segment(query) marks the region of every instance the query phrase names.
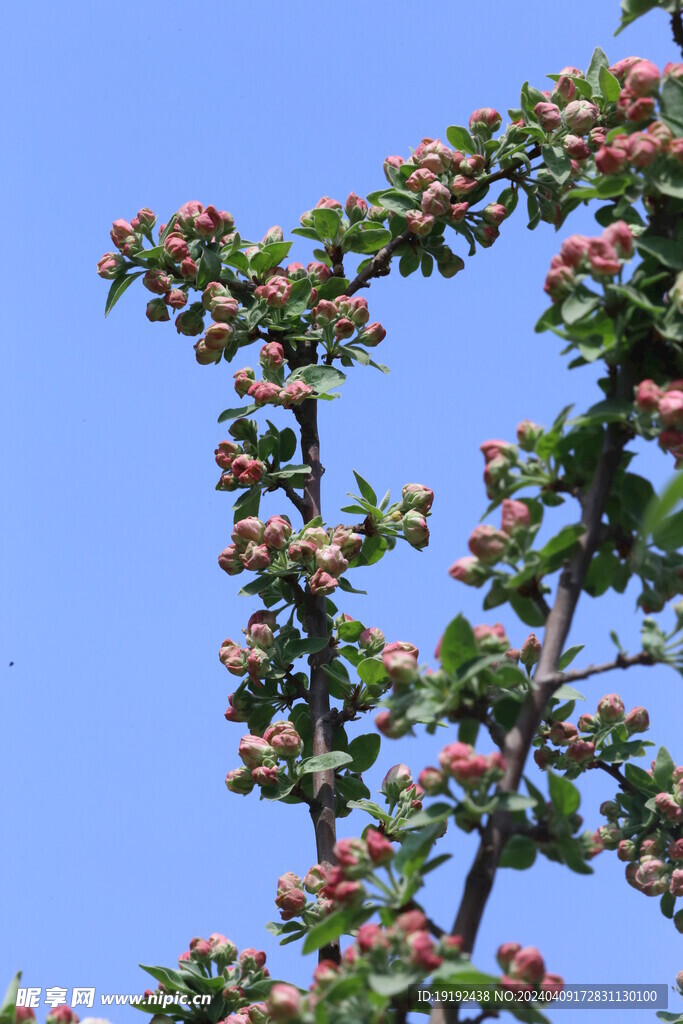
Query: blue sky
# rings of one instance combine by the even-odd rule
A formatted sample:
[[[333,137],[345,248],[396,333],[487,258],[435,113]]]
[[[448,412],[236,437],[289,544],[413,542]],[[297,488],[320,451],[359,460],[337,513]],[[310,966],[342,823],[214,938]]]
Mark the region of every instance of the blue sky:
[[[0,965],[7,978],[20,967],[30,985],[95,985],[99,992],[143,991],[146,982],[136,963],[171,963],[193,935],[224,931],[238,944],[265,947],[273,974],[306,982],[311,968],[292,946],[280,950],[262,925],[274,916],[275,879],[287,869],[303,874],[315,858],[305,810],[230,796],[222,784],[242,733],[222,720],[230,685],[216,652],[256,607],[215,565],[231,529],[230,498],[214,491],[218,412],[234,401],[229,368],[197,367],[189,340],[144,318],[145,295],[135,287],[104,322],[105,284],[94,275],[112,220],[150,205],[163,219],[188,198],[230,209],[243,235],[257,238],[275,222],[288,229],[323,193],[341,198],[382,186],[381,160],[465,120],[475,106],[514,106],[523,80],[543,87],[544,75],[571,63],[585,68],[597,43],[614,59],[635,53],[662,63],[674,56],[663,14],[651,15],[614,41],[616,2],[429,4],[351,0],[343,5],[194,3],[100,5],[73,0],[66,7],[30,0],[5,14],[11,45],[2,73],[8,155],[3,174],[7,239],[0,256],[13,305],[6,308],[0,411],[4,444],[0,674],[0,833],[4,864],[0,889]],[[480,595],[451,581],[446,572],[484,508],[480,441],[511,436],[522,417],[547,423],[565,403],[597,400],[592,370],[567,373],[555,338],[531,330],[545,303],[541,282],[560,240],[546,224],[530,234],[519,211],[493,249],[477,256],[456,280],[389,277],[371,286],[370,313],[388,328],[379,356],[393,371],[354,370],[339,401],[321,408],[325,511],[334,523],[357,469],[382,491],[418,480],[436,488],[431,546],[421,555],[403,546],[375,567],[355,574],[370,596],[350,599],[343,608],[430,654],[445,624],[459,611],[481,622]],[[627,886],[616,858],[603,853],[587,880],[546,862],[529,873],[500,872],[474,959],[486,970],[504,939],[540,946],[549,968],[576,982],[671,982],[680,965],[680,940],[657,906]],[[671,672],[642,670],[585,684],[590,704],[617,686],[628,704],[647,703],[656,740],[679,752],[680,682]],[[636,648],[638,621],[632,592],[622,599],[584,600],[571,637],[597,660],[610,656],[609,628]],[[448,925],[473,851],[473,840],[453,831],[447,841],[454,856],[426,903]],[[375,789],[388,765],[403,759],[416,770],[435,759],[441,741],[425,737],[386,746],[369,784]],[[583,790],[586,824],[592,827],[611,786],[591,776]],[[638,458],[639,470],[665,479],[672,466],[652,451]],[[527,632],[501,613],[514,643]],[[586,214],[574,218],[572,230],[591,230]],[[365,823],[346,819],[342,834],[358,832]],[[139,1019],[126,1009],[115,1020]]]

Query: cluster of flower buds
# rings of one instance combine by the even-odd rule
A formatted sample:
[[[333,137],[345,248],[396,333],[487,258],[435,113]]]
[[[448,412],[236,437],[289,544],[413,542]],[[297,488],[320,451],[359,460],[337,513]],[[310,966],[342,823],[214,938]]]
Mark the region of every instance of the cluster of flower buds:
[[[303,751],[303,741],[292,724],[287,721],[277,721],[266,729],[263,736],[248,734],[241,738],[237,752],[243,763],[243,767],[234,769],[228,772],[225,782],[228,791],[246,796],[255,786],[271,788],[277,785],[284,771],[284,766],[280,762],[292,763]]]
[[[218,557],[218,564],[229,575],[237,575],[245,569],[257,571],[269,568],[272,559],[285,549],[292,534],[291,524],[285,517],[277,515],[268,519],[265,523],[256,517],[248,517],[235,523],[232,533],[232,544],[225,548]]]
[[[275,633],[278,627],[275,613],[265,610],[254,612],[249,619],[246,630],[246,648],[228,638],[222,642],[219,652],[219,659],[229,673],[237,677],[242,677],[247,674],[254,690],[261,688],[261,682],[268,674],[275,645]],[[225,714],[226,720],[234,722],[246,722],[251,705],[246,694],[230,694],[230,705]]]
[[[276,902],[284,921],[303,915],[309,908],[305,893],[315,895],[319,902],[313,913],[327,913],[344,906],[359,905],[365,897],[366,890],[362,882],[372,875],[375,868],[389,863],[393,859],[394,851],[391,841],[381,832],[373,828],[368,828],[363,839],[353,838],[338,840],[334,847],[335,865],[327,868],[318,864],[313,866],[302,880],[291,872],[279,878]]]
[[[617,109],[622,118],[636,124],[650,119],[654,115],[656,98],[662,77],[659,68],[650,61],[635,57],[628,57],[620,61],[610,69],[622,86],[617,103]],[[676,65],[669,64],[665,70],[668,75],[670,69],[674,69]]]
[[[529,506],[523,501],[512,499],[505,499],[502,504],[500,529],[487,524],[476,526],[468,539],[468,545],[472,555],[458,558],[449,569],[449,573],[453,579],[474,586],[480,586],[489,576],[489,567],[493,566],[511,552],[515,554],[518,550],[514,542],[521,535],[525,535],[531,525],[531,517]],[[508,459],[502,454],[493,457],[487,465],[495,458]],[[504,442],[487,442],[491,445]]]
[[[658,441],[661,448],[671,453],[676,461],[676,469],[683,465],[683,380],[674,380],[660,386],[651,379],[645,379],[638,384],[635,394],[635,405],[638,412],[648,424],[654,420],[658,430]],[[683,294],[683,274],[681,274],[681,290]],[[681,307],[683,311],[683,301]]]
[[[624,704],[619,694],[606,694],[598,702],[595,714],[583,713],[576,724],[566,721],[557,720],[539,732],[543,745],[533,753],[536,763],[543,769],[551,766],[558,769],[585,766],[596,758],[596,748],[610,736],[616,728],[619,733],[618,739],[625,739],[633,735],[644,732],[649,728],[649,715],[644,707],[636,707],[626,713]],[[559,748],[554,750],[547,746],[548,741]]]
[[[554,302],[560,301],[572,291],[582,276],[588,275],[598,282],[609,281],[620,273],[625,262],[632,257],[634,249],[634,239],[628,224],[624,221],[616,221],[610,225],[597,237],[589,237],[581,235],[572,235],[563,242],[559,254],[551,259],[551,268],[546,278],[544,288]]]
[[[80,1018],[73,1009],[65,1005],[61,1005],[52,1008],[46,1017],[46,1024],[78,1024]],[[30,1007],[16,1007],[15,1016],[15,1021],[18,1023],[23,1020],[35,1019],[35,1015]]]
[[[424,792],[422,786],[414,782],[410,768],[400,762],[389,769],[383,779],[381,786],[381,791],[391,812],[398,817],[408,817],[413,813],[421,809]]]
[[[315,394],[314,388],[299,379],[284,381],[284,364],[285,356],[283,346],[278,342],[269,342],[260,350],[260,363],[264,372],[263,379],[257,380],[253,369],[249,367],[242,368],[234,374],[234,389],[240,397],[249,396],[257,406],[278,405],[287,408],[300,405],[307,399]]]
[[[221,933],[213,933],[206,939],[197,936],[191,940],[188,950],[181,954],[178,958],[180,964],[190,961],[205,964],[213,963],[219,972],[227,966],[236,962],[238,955],[238,950],[234,943]]]
[[[434,795],[449,792],[449,782],[452,778],[467,791],[484,792],[504,775],[505,761],[501,754],[497,751],[487,755],[478,754],[471,745],[457,741],[446,745],[441,751],[438,758],[440,768],[430,767],[423,769],[419,776],[419,783],[427,794]]]
[[[538,949],[534,947],[523,947],[517,942],[506,942],[499,947],[496,956],[499,966],[505,972],[500,982],[506,990],[514,992],[529,992],[538,991],[550,994],[560,993],[564,987],[564,979],[556,974],[547,973],[543,958]]]
[[[370,323],[367,300],[362,297],[341,295],[333,300],[322,299],[312,308],[311,317],[314,333],[324,340],[328,353],[335,353],[338,345],[346,343],[355,335],[354,341],[370,348],[378,346],[386,335],[386,331],[379,322]]]

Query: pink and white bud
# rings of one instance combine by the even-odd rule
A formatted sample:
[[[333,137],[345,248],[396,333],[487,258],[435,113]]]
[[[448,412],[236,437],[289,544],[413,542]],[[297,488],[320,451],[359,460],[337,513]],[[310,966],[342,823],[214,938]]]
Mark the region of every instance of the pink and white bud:
[[[270,342],[263,346],[260,352],[260,363],[263,368],[269,371],[273,372],[279,369],[282,365],[284,361],[284,350],[282,346],[279,342]]]
[[[562,117],[560,109],[555,103],[549,102],[538,102],[533,109],[535,115],[542,127],[547,132],[553,132],[562,124]]]
[[[404,764],[396,764],[389,769],[384,778],[381,785],[381,791],[389,800],[393,801],[397,800],[401,793],[409,787],[413,782],[412,776],[409,768]]]
[[[327,596],[333,593],[338,584],[338,580],[327,572],[321,569],[317,569],[310,579],[308,585],[311,593],[323,596]]]
[[[502,504],[501,517],[501,528],[502,532],[508,535],[512,534],[518,529],[525,529],[531,525],[531,518],[528,506],[522,501],[510,499],[505,499]]]
[[[584,135],[595,125],[599,115],[599,110],[594,104],[587,100],[582,99],[572,101],[568,104],[563,113],[565,123],[579,135]]]
[[[640,60],[629,69],[625,79],[625,86],[631,95],[637,98],[649,97],[658,91],[660,79],[660,72],[656,65],[647,60]]]
[[[492,526],[483,524],[475,527],[470,536],[468,542],[469,549],[480,562],[489,565],[499,561],[506,551],[509,539],[506,534]]]
[[[611,724],[623,721],[625,709],[624,704],[620,696],[616,694],[609,694],[602,697],[598,703],[597,708],[597,713],[598,717],[603,724]]]
[[[418,484],[407,484],[402,489],[402,498],[400,506],[401,511],[414,510],[424,514],[430,511],[434,498],[434,492],[424,485]]]
[[[522,644],[520,655],[520,662],[528,669],[534,666],[539,660],[542,646],[541,642],[532,631]]]

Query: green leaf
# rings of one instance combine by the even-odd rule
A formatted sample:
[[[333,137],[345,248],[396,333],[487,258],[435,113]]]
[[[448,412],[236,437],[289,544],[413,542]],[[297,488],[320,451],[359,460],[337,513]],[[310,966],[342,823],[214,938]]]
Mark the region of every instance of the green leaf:
[[[311,295],[312,287],[310,282],[306,277],[295,281],[292,286],[292,291],[286,305],[286,313],[288,317],[296,317],[301,315],[308,307]]]
[[[354,772],[362,773],[370,768],[375,762],[380,751],[381,739],[379,735],[375,733],[361,735],[353,739],[349,745],[348,752],[352,758]]]
[[[164,256],[165,252],[163,245],[157,245],[150,249],[139,251],[134,254],[134,258],[137,260],[141,260],[146,261],[159,259],[160,257]]]
[[[258,405],[253,404],[245,406],[232,408],[224,410],[218,417],[218,422],[221,423],[244,416],[247,416],[256,411]]]
[[[665,307],[656,305],[649,300],[643,293],[633,286],[629,285],[612,284],[610,287],[612,291],[628,299],[630,303],[638,308],[657,316],[666,312]]]
[[[549,791],[552,803],[562,817],[566,817],[576,812],[580,804],[580,795],[578,789],[566,778],[556,775],[552,772],[548,772],[548,779]]]
[[[586,426],[611,422],[626,421],[633,412],[633,404],[625,400],[617,399],[605,399],[589,408],[585,413],[576,418],[571,422],[576,426]]]
[[[258,517],[260,503],[261,491],[260,487],[252,487],[243,493],[234,504],[234,521],[235,523],[244,518],[252,516]]]
[[[671,892],[665,892],[660,901],[660,908],[661,912],[666,918],[671,919],[673,918],[675,906],[676,898]]]
[[[202,290],[211,282],[219,279],[222,267],[221,259],[217,252],[207,247],[204,251],[199,261],[197,271],[196,284],[197,288]]]
[[[307,655],[318,653],[326,648],[329,644],[329,639],[325,637],[311,637],[307,638],[290,640],[286,645],[286,656],[292,659]]]
[[[677,134],[683,133],[683,83],[673,75],[669,75],[664,81],[661,90],[661,102],[664,119]]]
[[[473,154],[477,152],[476,146],[468,130],[461,126],[451,126],[446,129],[446,135],[450,143],[455,149],[464,151],[467,154]]]
[[[105,305],[105,317],[107,316],[119,299],[136,278],[142,275],[143,271],[139,271],[132,274],[121,275],[112,281]]]
[[[361,494],[373,507],[377,507],[377,495],[371,486],[358,472],[354,470],[354,476],[358,485]]]
[[[567,701],[586,700],[585,696],[572,687],[566,684],[562,684],[558,689],[554,691],[553,696],[555,698],[562,701]]]
[[[393,865],[406,879],[417,873],[429,854],[434,843],[442,831],[442,823],[438,822],[419,831],[409,835],[402,844],[401,848],[394,858]]]
[[[640,253],[655,257],[661,263],[675,270],[683,270],[683,248],[679,242],[666,238],[645,235],[636,240],[636,244]]]
[[[660,791],[668,790],[672,780],[675,764],[671,756],[666,748],[661,747],[658,752],[653,772],[653,776],[654,780],[660,788]]]
[[[408,821],[408,826],[412,828],[420,828],[442,822],[451,816],[454,812],[454,806],[443,801],[439,801],[418,812],[414,815],[411,815]]]
[[[538,553],[541,559],[545,561],[554,558],[558,555],[568,553],[570,549],[574,547],[579,538],[585,531],[585,527],[580,524],[576,524],[563,527],[557,535],[549,540]]]
[[[422,975],[415,972],[397,971],[396,973],[386,974],[370,973],[368,976],[368,983],[371,989],[379,995],[388,998],[392,998],[409,989],[421,980]]]
[[[600,65],[599,70],[599,83],[602,96],[609,102],[617,102],[621,91],[621,86],[617,78],[609,71],[608,67],[604,65]]]
[[[296,435],[292,429],[288,427],[280,431],[279,440],[279,458],[281,462],[287,462],[295,453],[298,444]]]
[[[350,930],[354,922],[353,912],[349,910],[338,910],[326,917],[309,931],[302,950],[304,954],[312,953],[320,948],[333,942],[340,936]]]
[[[369,254],[377,252],[391,240],[391,232],[384,228],[364,223],[357,223],[344,234],[342,242],[342,250]]]
[[[366,658],[358,664],[356,670],[359,677],[366,685],[376,685],[382,683],[389,678],[381,660],[373,658]]]
[[[571,174],[571,161],[562,146],[542,145],[541,150],[544,161],[548,170],[558,183],[562,184],[568,180]]]
[[[591,86],[594,94],[600,96],[601,94],[600,70],[602,67],[609,68],[609,59],[601,48],[597,47],[593,53],[590,64],[585,76],[586,79]]]
[[[564,671],[573,661],[578,654],[584,649],[585,645],[577,645],[569,648],[561,655],[558,664],[558,671]]]
[[[356,643],[364,629],[363,623],[357,620],[347,621],[341,623],[338,628],[338,634],[340,639],[346,642]]]
[[[286,380],[285,384],[299,380],[313,387],[318,395],[326,394],[335,388],[340,386],[346,381],[346,374],[334,367],[330,366],[308,365],[295,370]]]
[[[0,1024],[14,1024],[15,1018],[15,1012],[18,990],[22,975],[22,972],[17,972],[10,983],[0,1006]]]
[[[588,316],[599,306],[601,301],[599,297],[581,284],[562,302],[561,309],[562,318],[567,325],[573,325]]]
[[[652,536],[652,540],[655,545],[663,551],[668,552],[674,552],[683,547],[683,510],[682,510],[662,520],[653,531]]]
[[[477,657],[478,651],[476,639],[471,626],[461,613],[455,619],[450,622],[442,638],[440,654],[440,660],[445,671],[449,673],[455,673],[461,666]]]
[[[273,581],[273,577],[267,573],[265,573],[258,576],[249,583],[242,587],[238,594],[241,596],[253,596],[262,592],[270,586]]]
[[[507,842],[503,850],[500,861],[500,866],[512,868],[518,870],[525,870],[531,867],[534,863],[536,858],[537,852],[536,844],[528,837],[521,835],[513,835]]]
[[[341,220],[341,216],[338,211],[330,209],[321,208],[312,211],[312,217],[315,228],[321,238],[334,241],[338,232]]]
[[[630,763],[625,765],[624,770],[624,774],[629,782],[642,792],[651,795],[656,795],[659,791],[659,787],[654,779],[648,772],[636,765]]]
[[[683,473],[677,473],[667,485],[660,496],[655,496],[647,506],[641,525],[641,541],[646,542],[657,529],[659,525],[683,498]]]
[[[343,751],[332,751],[327,753],[304,759],[297,767],[296,771],[297,777],[318,772],[330,770],[335,770],[343,765],[352,763],[352,757],[347,753]]]

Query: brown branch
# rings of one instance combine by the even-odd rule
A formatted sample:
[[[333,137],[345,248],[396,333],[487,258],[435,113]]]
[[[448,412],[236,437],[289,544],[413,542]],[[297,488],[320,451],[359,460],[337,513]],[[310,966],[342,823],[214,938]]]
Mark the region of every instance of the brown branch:
[[[683,12],[679,10],[672,14],[671,19],[671,25],[674,41],[679,47],[683,56]]]
[[[583,669],[579,669],[568,672],[558,672],[545,677],[545,685],[558,687],[564,684],[573,682],[618,669],[626,669],[636,665],[651,666],[656,664],[655,659],[646,652],[641,652],[631,656],[620,654],[612,661],[596,665],[590,665]]]
[[[352,295],[360,289],[368,286],[369,281],[374,278],[388,275],[390,271],[390,265],[394,252],[403,245],[410,242],[414,237],[410,230],[406,230],[394,238],[376,254],[367,266],[356,277],[349,285],[345,292],[348,296]]]
[[[321,514],[321,479],[324,471],[320,459],[320,446],[317,418],[317,401],[308,399],[294,411],[301,430],[301,445],[303,462],[312,469],[306,480],[303,497],[303,518],[306,523]],[[313,738],[313,755],[318,756],[332,751],[334,732],[330,716],[329,681],[323,667],[332,655],[329,646],[309,658],[311,668],[310,687],[307,697],[311,715]],[[336,840],[335,789],[333,769],[313,773],[313,802],[310,809],[316,840],[317,859],[322,866],[330,867],[335,861],[333,850]],[[306,587],[304,602],[304,628],[309,637],[328,637],[326,597],[312,594]],[[338,963],[340,959],[340,944],[336,942],[320,948],[319,960],[330,959]]]
[[[588,769],[600,769],[604,771],[616,780],[622,791],[627,792],[633,795],[639,795],[640,791],[623,776],[618,767],[598,759],[592,762],[587,765]]]
[[[499,788],[501,792],[516,792],[534,736],[542,719],[546,704],[567,676],[558,673],[557,667],[569,633],[573,617],[592,558],[599,544],[603,514],[628,436],[617,424],[609,424],[606,429],[603,443],[591,484],[583,499],[581,522],[585,529],[577,544],[576,551],[561,575],[555,601],[547,621],[543,645],[532,687],[520,711],[517,721],[507,735],[503,753],[506,763],[506,771]],[[475,858],[467,877],[464,891],[452,931],[462,936],[464,950],[471,953],[494,881],[499,861],[512,828],[509,813],[500,810],[493,813],[487,821]],[[630,392],[631,382],[623,372],[614,387],[612,397]],[[457,1010],[452,1014],[449,1007],[445,1013],[432,1012],[432,1023],[457,1021]]]

